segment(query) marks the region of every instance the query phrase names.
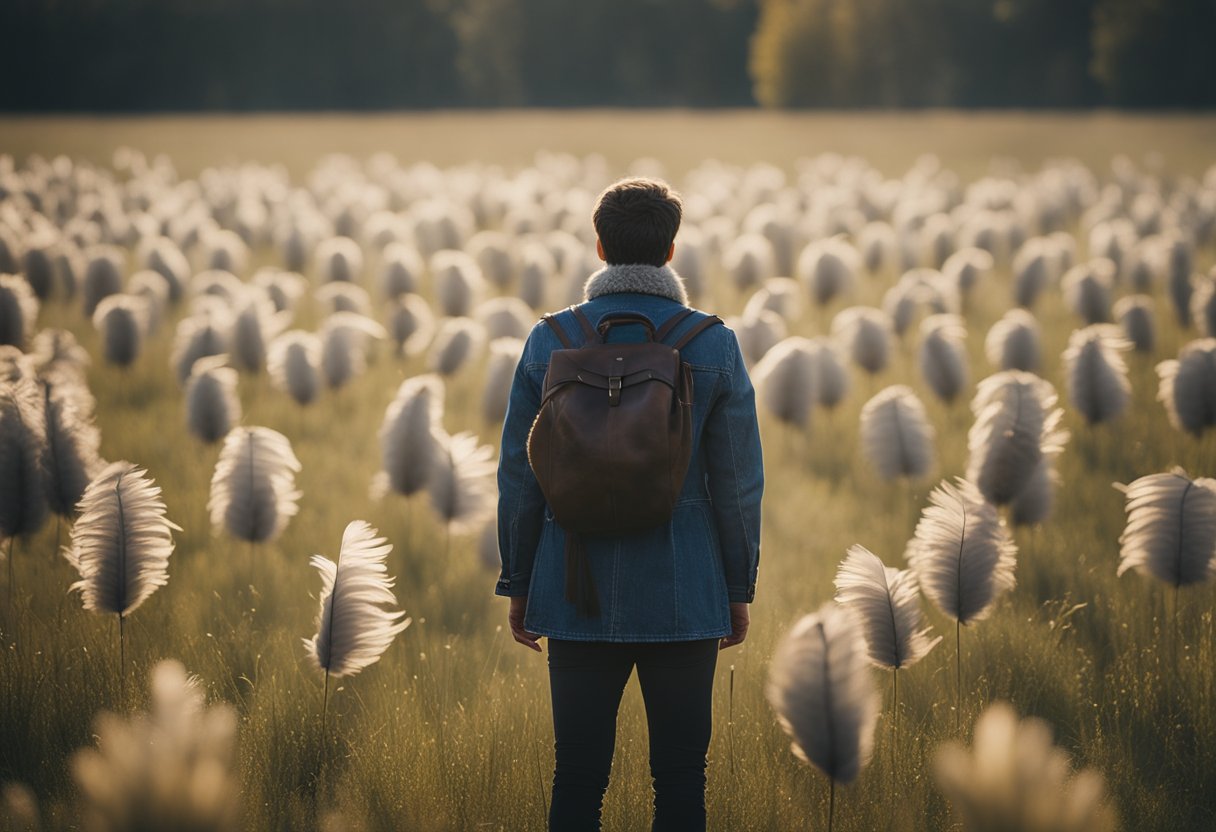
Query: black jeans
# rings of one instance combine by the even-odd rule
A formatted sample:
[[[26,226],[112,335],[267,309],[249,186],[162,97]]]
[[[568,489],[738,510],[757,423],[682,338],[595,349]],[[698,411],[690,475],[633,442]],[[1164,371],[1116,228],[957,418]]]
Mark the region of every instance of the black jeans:
[[[655,786],[653,832],[706,829],[704,797],[706,757],[711,734],[712,690],[719,640],[715,639],[659,643],[617,643],[547,640],[555,734],[556,765],[549,819],[550,832],[586,832],[600,829],[601,802],[608,783],[615,742],[616,717],[623,690],[636,663],[647,715],[651,772]]]

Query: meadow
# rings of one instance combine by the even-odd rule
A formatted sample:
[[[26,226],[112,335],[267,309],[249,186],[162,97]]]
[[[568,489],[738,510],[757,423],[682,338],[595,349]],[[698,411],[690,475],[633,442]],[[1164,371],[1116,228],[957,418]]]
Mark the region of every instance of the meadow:
[[[125,621],[125,678],[119,678],[117,622],[81,609],[71,565],[58,552],[70,531],[52,516],[39,533],[15,540],[0,627],[0,781],[25,783],[39,800],[45,828],[77,828],[71,754],[93,743],[96,714],[145,708],[149,667],[173,657],[200,678],[209,698],[232,703],[239,716],[236,762],[244,827],[251,829],[543,830],[554,757],[545,658],[512,642],[480,531],[450,535],[422,496],[368,495],[381,461],[378,430],[400,382],[430,370],[427,352],[398,357],[387,342],[371,346],[366,372],[301,407],[264,374],[240,374],[241,424],[268,426],[288,437],[300,462],[300,510],[275,542],[253,547],[212,529],[206,505],[220,445],[203,443],[187,430],[182,389],[169,362],[176,324],[191,312],[188,301],[170,309],[130,368],[103,362],[100,336],[76,299],[58,295],[41,303],[36,326],[69,330],[93,358],[87,372],[105,459],[138,462],[162,488],[169,518],[180,526],[166,584]],[[1062,355],[1072,331],[1084,325],[1053,284],[1032,307],[1042,332],[1043,376],[1056,387],[1071,438],[1056,464],[1061,482],[1049,520],[1015,530],[1017,583],[988,619],[961,630],[961,731],[956,731],[954,623],[925,601],[925,614],[943,642],[900,677],[900,739],[891,731],[889,675],[873,671],[884,700],[872,762],[836,797],[835,830],[952,829],[950,806],[934,784],[929,760],[942,741],[966,737],[984,705],[1000,700],[1047,721],[1076,766],[1100,771],[1126,830],[1216,829],[1216,590],[1211,582],[1178,590],[1133,573],[1117,577],[1125,498],[1113,485],[1182,465],[1192,477],[1216,476],[1216,429],[1194,436],[1173,427],[1158,396],[1157,365],[1199,334],[1176,320],[1163,282],[1152,284],[1157,339],[1151,353],[1126,352],[1131,405],[1110,423],[1090,425],[1068,404]],[[1188,177],[1212,190],[1216,119],[1178,116],[1038,115],[801,116],[654,112],[137,119],[14,119],[0,122],[0,153],[70,156],[108,167],[120,145],[170,157],[182,178],[198,178],[208,167],[253,162],[280,166],[293,185],[303,185],[326,154],[349,153],[360,165],[375,152],[392,153],[400,165],[498,164],[506,174],[538,162],[537,150],[602,155],[606,175],[660,168],[689,194],[703,159],[740,167],[725,180],[737,194],[740,172],[768,164],[764,179],[797,189],[806,159],[830,152],[859,155],[882,177],[900,179],[928,152],[957,177],[959,202],[968,184],[989,176],[1025,185],[1045,162],[1074,157],[1104,186],[1128,171],[1110,161],[1125,155],[1141,181],[1172,188]],[[951,403],[934,397],[917,368],[915,325],[897,343],[889,367],[872,376],[852,366],[848,396],[834,409],[816,408],[808,427],[786,425],[760,407],[767,480],[759,578],[748,641],[719,655],[708,793],[710,829],[815,830],[827,822],[828,781],[794,757],[764,693],[776,642],[797,618],[832,598],[836,567],[856,542],[897,567],[934,485],[965,473],[974,385],[992,372],[983,337],[1012,305],[1013,250],[1000,251],[963,308],[969,383]],[[343,529],[353,519],[365,519],[394,545],[388,561],[399,605],[413,620],[376,664],[330,688],[326,736],[321,733],[322,677],[306,661],[300,640],[313,635],[320,582],[309,555],[336,556]],[[923,401],[937,437],[932,471],[912,481],[884,482],[862,456],[857,426],[863,404],[891,384],[908,384]],[[647,829],[651,807],[644,710],[635,683],[626,690],[603,825],[606,830]],[[481,416],[487,359],[483,352],[446,380],[443,426],[497,448],[500,426]],[[805,297],[788,335],[827,336],[836,313],[853,305],[879,306],[903,269],[889,262],[822,306]],[[709,256],[698,307],[738,316],[758,285],[739,286],[718,256]],[[291,328],[314,329],[327,313],[312,291],[320,279],[309,269],[310,286],[295,307]],[[268,239],[255,239],[240,278],[282,262],[281,250]],[[357,280],[372,295],[372,318],[383,319],[373,248],[365,244],[366,260]],[[1194,272],[1205,276],[1216,262],[1212,237],[1194,250]],[[1090,239],[1077,215],[1065,225],[1085,263]],[[549,306],[569,302],[555,282]],[[424,279],[421,295],[434,304],[435,288]],[[128,247],[125,274],[139,267]]]

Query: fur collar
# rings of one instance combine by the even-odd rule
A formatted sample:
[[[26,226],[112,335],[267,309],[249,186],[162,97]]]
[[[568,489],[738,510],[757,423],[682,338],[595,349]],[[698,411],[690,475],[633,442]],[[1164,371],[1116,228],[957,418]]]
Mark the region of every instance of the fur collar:
[[[619,264],[607,266],[592,275],[586,282],[584,288],[585,301],[609,294],[629,292],[654,295],[670,299],[684,305],[688,306],[688,297],[681,277],[669,266],[658,267],[646,264]]]

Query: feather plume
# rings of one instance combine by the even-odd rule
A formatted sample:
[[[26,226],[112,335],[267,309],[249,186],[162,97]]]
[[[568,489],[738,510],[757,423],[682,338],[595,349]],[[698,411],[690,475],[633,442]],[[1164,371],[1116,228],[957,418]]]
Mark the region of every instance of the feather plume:
[[[167,280],[158,272],[151,270],[142,270],[132,275],[127,285],[127,294],[144,300],[144,321],[143,332],[149,336],[157,332],[168,308],[170,291]]]
[[[1199,436],[1208,428],[1216,425],[1216,337],[1190,341],[1180,351],[1178,359],[1161,362],[1156,368],[1160,380],[1158,398],[1165,406],[1171,423],[1175,428]]]
[[[85,252],[86,264],[82,284],[83,308],[86,318],[91,318],[99,302],[107,296],[121,292],[123,288],[122,273],[125,254],[121,249],[110,245],[94,245]]]
[[[58,329],[44,329],[33,338],[32,355],[36,369],[41,374],[52,370],[65,371],[79,379],[83,378],[86,369],[91,363],[91,359],[87,351],[79,345],[75,337],[70,331]]]
[[[486,367],[486,380],[482,400],[482,409],[483,417],[488,424],[497,424],[502,422],[506,413],[517,366],[522,354],[524,342],[517,338],[506,337],[493,339],[490,344],[490,357]]]
[[[431,271],[434,276],[434,285],[437,305],[442,315],[449,317],[466,317],[472,314],[484,291],[484,279],[476,262],[467,254],[461,251],[444,250],[436,253],[431,260]]]
[[[485,342],[484,328],[473,319],[456,317],[444,320],[435,336],[430,349],[429,366],[432,371],[444,376],[450,376],[455,374],[480,353]]]
[[[375,320],[350,312],[335,312],[328,316],[321,329],[321,371],[327,385],[333,388],[341,387],[365,371],[369,339],[384,339],[388,334]]]
[[[871,662],[879,667],[895,670],[915,664],[941,641],[941,636],[932,639],[919,605],[919,587],[912,571],[886,567],[878,557],[862,545],[853,545],[848,550],[846,559],[839,566],[835,580],[837,602],[853,611],[860,624]]]
[[[1114,307],[1114,315],[1120,326],[1124,336],[1133,346],[1136,351],[1151,353],[1155,346],[1155,327],[1153,315],[1153,299],[1145,295],[1133,295],[1121,299]]]
[[[91,398],[86,389],[79,393],[83,383],[66,374],[53,372],[42,377],[44,399],[43,404],[46,439],[46,493],[48,509],[60,517],[72,517],[87,486],[104,465],[99,455],[100,435],[92,420]]]
[[[151,712],[125,718],[105,712],[96,721],[97,748],[78,750],[71,760],[71,772],[80,791],[85,828],[96,830],[190,830],[194,832],[235,832],[245,827],[240,818],[240,785],[236,770],[235,747],[238,719],[234,708],[224,703],[207,706],[200,684],[175,660],[162,660],[151,670]]]
[[[834,341],[822,336],[812,339],[812,345],[815,349],[815,395],[817,404],[829,410],[839,405],[848,394],[851,384],[849,372],[842,355]]]
[[[1088,324],[1106,323],[1111,320],[1111,293],[1117,266],[1110,260],[1105,258],[1099,258],[1086,263],[1075,266],[1064,275],[1061,285],[1066,305],[1076,315],[1080,317]]]
[[[964,625],[987,617],[998,597],[1015,585],[1016,548],[995,508],[984,500],[978,489],[969,481],[959,478],[954,485],[944,481],[930,494],[931,505],[925,509],[905,552],[905,558],[917,576],[924,592],[944,614]]]
[[[535,316],[529,306],[516,297],[498,297],[486,301],[478,306],[475,313],[475,318],[484,328],[488,340],[507,338],[526,339],[535,321]]]
[[[105,298],[97,305],[93,318],[94,325],[102,337],[104,358],[106,362],[121,367],[127,367],[134,363],[140,354],[149,323],[148,302],[145,298],[126,294],[114,294]]]
[[[386,325],[398,356],[409,356],[417,354],[429,346],[435,327],[433,314],[424,299],[416,295],[402,295],[389,302]]]
[[[1175,468],[1172,472],[1147,475],[1127,485],[1115,484],[1126,496],[1127,525],[1119,540],[1121,548],[1118,576],[1131,569],[1177,587],[1207,581],[1216,575],[1216,479],[1208,478],[1191,479],[1182,468]]]
[[[315,249],[314,258],[320,279],[325,282],[343,281],[350,282],[357,281],[363,268],[363,255],[362,250],[356,241],[348,237],[338,236],[320,242]]]
[[[834,317],[831,327],[832,335],[844,343],[853,362],[869,373],[874,374],[882,371],[888,364],[894,332],[890,317],[886,312],[876,308],[859,306],[844,309]]]
[[[816,401],[816,355],[818,348],[807,338],[795,336],[784,340],[769,350],[751,372],[761,401],[772,415],[780,421],[804,428],[809,423],[813,406]]]
[[[985,339],[985,353],[989,363],[999,370],[1019,370],[1037,373],[1041,366],[1040,328],[1034,316],[1027,309],[1016,308],[1010,310],[991,327]]]
[[[788,330],[785,320],[777,313],[767,309],[758,311],[750,318],[746,313],[742,316],[728,319],[726,324],[735,334],[745,360],[750,367],[760,360],[778,343],[787,337]]]
[[[204,442],[209,444],[221,440],[241,418],[241,405],[237,393],[238,380],[236,371],[225,366],[227,359],[225,354],[197,359],[192,365],[193,369],[186,386],[185,395],[186,422],[190,432]]]
[[[26,279],[15,275],[0,274],[0,344],[12,345],[23,349],[33,334],[39,310],[39,302]]]
[[[174,547],[171,531],[181,531],[180,527],[168,520],[160,489],[144,470],[125,460],[108,465],[86,488],[78,507],[79,517],[72,530],[71,545],[65,555],[79,573],[81,579],[70,588],[81,592],[85,610],[127,616],[168,580],[168,563]]]
[[[851,292],[861,265],[861,258],[854,247],[841,238],[830,238],[811,243],[799,255],[796,271],[799,277],[806,285],[814,302],[822,307],[838,296]]]
[[[917,478],[929,472],[935,456],[934,446],[935,432],[927,418],[924,406],[909,387],[895,384],[879,392],[863,406],[860,416],[860,437],[863,454],[884,481],[900,477]]]
[[[1058,455],[1069,435],[1058,427],[1063,414],[1062,408],[1053,408],[1058,399],[1050,383],[1032,374],[1018,371],[1006,371],[991,376],[980,383],[972,403],[972,410],[976,418],[968,436],[969,458],[966,478],[975,484],[987,500],[998,506],[1008,504],[1026,487],[1043,457]]]
[[[945,743],[934,754],[933,769],[937,783],[951,804],[964,832],[993,832],[997,830],[1025,830],[1029,832],[1114,832],[1118,827],[1117,817],[1106,796],[1103,778],[1091,769],[1072,774],[1068,754],[1052,745],[1050,727],[1040,719],[1030,718],[1020,721],[1012,707],[1004,702],[989,706],[976,723],[971,751],[956,742]]]
[[[386,299],[394,299],[406,294],[418,293],[425,267],[421,257],[414,248],[403,243],[389,243],[384,249],[380,274],[380,291]]]
[[[265,427],[238,427],[228,433],[215,468],[211,484],[208,508],[213,526],[218,530],[223,528],[236,539],[257,543],[276,539],[297,512],[300,493],[295,487],[295,475],[301,467],[286,436]]]
[[[231,354],[235,365],[238,369],[253,373],[260,373],[267,367],[268,344],[288,325],[290,313],[277,311],[274,303],[267,297],[258,292],[249,292],[245,296],[234,319],[231,334]]]
[[[969,377],[966,348],[966,330],[959,316],[947,314],[938,314],[925,319],[921,326],[921,341],[918,354],[920,371],[929,387],[938,397],[947,402],[953,401],[966,387]]]
[[[306,405],[315,400],[321,388],[321,342],[315,335],[299,330],[292,330],[281,335],[271,343],[267,357],[267,365],[271,380],[275,387],[286,392],[299,404]]]
[[[1116,327],[1105,325],[1094,325],[1073,332],[1063,356],[1069,401],[1090,424],[1111,421],[1123,413],[1130,399],[1130,384],[1127,377],[1127,369],[1121,354],[1132,346],[1123,339]]]
[[[847,785],[854,780],[872,754],[874,729],[881,706],[867,667],[866,648],[859,624],[848,610],[828,602],[815,613],[803,617],[781,640],[771,661],[766,693],[782,727],[792,738],[792,750],[797,757],[816,766],[834,781]]]
[[[41,393],[33,377],[23,377],[8,381],[0,381],[0,539],[31,534],[41,528],[48,511],[45,492],[48,475],[46,468],[46,437]]]
[[[227,353],[230,341],[232,325],[231,315],[226,306],[219,304],[207,305],[200,313],[182,319],[177,325],[170,360],[179,382],[185,384],[190,377],[194,363],[198,359]]]
[[[394,638],[412,622],[404,613],[385,610],[384,605],[396,605],[396,599],[392,591],[394,583],[387,575],[385,560],[392,547],[367,522],[355,520],[345,528],[337,564],[321,555],[313,555],[309,563],[320,572],[322,580],[319,611],[316,621],[317,633],[312,639],[303,639],[309,658],[316,667],[334,677],[353,675],[379,660]]]
[[[408,379],[402,383],[387,409],[379,433],[382,469],[379,483],[374,485],[373,490],[384,493],[389,490],[407,497],[425,488],[438,450],[436,435],[441,432],[444,397],[444,386],[441,378],[434,375],[424,375]]]
[[[492,446],[478,444],[478,437],[469,431],[451,436],[441,433],[435,436],[437,447],[427,484],[432,506],[441,519],[455,531],[460,532],[477,525],[495,510],[495,465]]]

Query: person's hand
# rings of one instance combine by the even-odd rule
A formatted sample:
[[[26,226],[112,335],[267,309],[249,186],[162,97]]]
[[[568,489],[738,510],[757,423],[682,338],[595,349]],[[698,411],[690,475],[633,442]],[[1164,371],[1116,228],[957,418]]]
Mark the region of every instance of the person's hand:
[[[730,635],[721,639],[719,649],[725,649],[742,643],[746,638],[750,623],[749,604],[741,602],[730,603],[730,614],[732,631]]]
[[[515,641],[538,652],[544,652],[538,643],[539,635],[528,632],[524,629],[524,621],[527,604],[527,596],[515,596],[510,598],[509,624],[512,635]]]

